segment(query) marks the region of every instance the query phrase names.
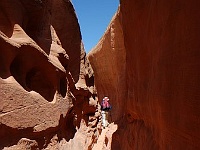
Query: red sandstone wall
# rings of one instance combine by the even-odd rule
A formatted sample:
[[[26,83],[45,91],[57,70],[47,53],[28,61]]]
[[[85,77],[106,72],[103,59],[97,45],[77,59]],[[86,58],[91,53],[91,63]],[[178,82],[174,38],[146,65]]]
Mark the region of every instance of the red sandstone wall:
[[[70,1],[66,0],[1,0],[0,3],[0,150],[6,147],[9,149],[71,149],[75,147],[89,147],[93,139],[95,134],[98,115],[95,116],[97,101],[95,100],[96,94],[94,90],[93,75],[88,62],[86,61],[84,48],[81,39],[80,29],[74,9]],[[76,142],[80,137],[78,133],[75,135],[76,132],[80,132],[89,142],[82,141],[79,143]],[[88,133],[87,127],[91,129],[93,125],[95,131]],[[80,131],[75,130],[82,125]],[[82,123],[84,119],[86,124]],[[84,80],[87,76],[87,81]]]
[[[112,149],[139,149],[144,150],[161,149],[165,150],[170,149],[200,149],[199,131],[200,121],[200,94],[200,73],[199,69],[200,63],[200,28],[200,9],[200,2],[196,0],[189,1],[185,0],[162,0],[158,1],[154,0],[121,0],[121,12],[117,14],[120,16],[121,27],[117,26],[114,30],[122,29],[123,38],[119,42],[117,35],[112,39],[109,35],[109,31],[103,36],[99,43],[88,56],[95,73],[95,81],[100,100],[105,94],[110,96],[113,104],[114,120],[118,125],[118,130],[114,136],[113,140]],[[117,43],[125,46],[125,51],[118,51],[116,46],[113,50],[111,46],[114,40]]]
[[[185,1],[181,0],[175,1],[168,1],[162,0],[158,2],[154,0],[146,1],[121,1],[121,7],[123,19],[123,26],[125,45],[127,52],[127,66],[128,94],[128,102],[127,106],[139,115],[139,119],[144,120],[145,124],[153,131],[153,137],[152,141],[157,143],[159,149],[199,149],[200,146],[198,137],[200,133],[199,127],[200,123],[199,116],[200,118],[200,95],[197,93],[200,93],[200,73],[199,69],[200,61],[200,45],[199,41],[200,37],[200,19],[199,21],[200,13],[199,9],[200,5],[200,2],[195,0],[191,1]]]
[[[126,83],[126,52],[124,47],[123,38],[123,34],[121,26],[121,15],[118,10],[118,12],[113,18],[104,35],[100,40],[99,42],[88,55],[88,59],[89,59],[94,70],[95,78],[95,84],[98,92],[98,96],[100,103],[104,96],[108,96],[110,99],[111,104],[112,104],[115,109],[112,110],[112,119],[114,120],[118,120],[123,116],[124,112],[124,108],[120,106],[124,106],[126,102],[125,98],[127,94]]]

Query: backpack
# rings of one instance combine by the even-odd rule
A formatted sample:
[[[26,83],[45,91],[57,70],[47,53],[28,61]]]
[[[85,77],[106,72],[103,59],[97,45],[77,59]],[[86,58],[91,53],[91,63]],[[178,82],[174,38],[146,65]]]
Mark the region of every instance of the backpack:
[[[109,102],[104,100],[103,102],[102,100],[101,106],[101,110],[105,110],[103,111],[108,110],[109,110],[113,107],[109,104]]]

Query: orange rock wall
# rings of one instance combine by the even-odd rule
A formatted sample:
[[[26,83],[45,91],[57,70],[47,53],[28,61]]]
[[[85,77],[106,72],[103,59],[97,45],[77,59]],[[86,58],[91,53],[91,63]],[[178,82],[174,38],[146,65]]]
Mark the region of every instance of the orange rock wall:
[[[9,149],[72,149],[77,146],[84,147],[89,147],[93,139],[95,132],[90,132],[89,142],[82,141],[78,144],[76,134],[78,128],[82,125],[85,132],[81,134],[87,141],[88,132],[87,127],[96,131],[97,121],[98,115],[95,116],[97,102],[94,90],[93,75],[85,56],[86,56],[81,38],[80,29],[74,8],[69,0],[1,0],[0,3],[0,150],[6,147]],[[87,75],[87,82],[84,80]],[[89,127],[84,124],[90,124]],[[86,85],[89,81],[90,85]],[[73,142],[69,142],[70,138]]]
[[[111,26],[117,22],[113,19],[108,30],[94,49],[90,52],[88,57],[94,70],[95,76],[95,82],[100,100],[105,95],[109,96],[113,105],[112,111],[114,120],[118,125],[118,129],[113,138],[112,149],[143,149],[161,149],[165,150],[170,149],[200,149],[199,131],[200,121],[200,100],[200,73],[199,69],[200,63],[200,27],[200,9],[200,2],[196,0],[189,1],[185,0],[179,0],[175,1],[169,0],[162,0],[158,1],[154,0],[121,0],[120,12],[116,13],[119,17],[118,21],[121,22],[118,26]],[[119,45],[124,45],[125,49],[118,51],[118,47],[112,47],[113,40]],[[111,30],[120,33],[116,37],[112,34]]]
[[[100,100],[100,103],[104,96],[108,96],[110,99],[110,101],[115,109],[112,110],[112,118],[113,120],[117,120],[122,116],[124,112],[124,108],[122,106],[126,103],[124,98],[125,98],[127,94],[126,83],[126,52],[124,47],[123,38],[123,34],[121,26],[121,14],[117,13],[113,18],[104,35],[100,40],[99,42],[88,55],[88,57],[94,70],[96,87],[98,91],[99,102]]]

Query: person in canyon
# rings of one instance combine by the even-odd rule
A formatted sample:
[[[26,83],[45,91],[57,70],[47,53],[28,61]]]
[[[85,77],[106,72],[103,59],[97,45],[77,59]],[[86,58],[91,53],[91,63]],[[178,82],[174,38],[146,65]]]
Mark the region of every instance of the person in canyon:
[[[110,103],[109,102],[109,98],[108,97],[104,97],[101,103],[101,109],[102,121],[102,125],[104,128],[108,126],[109,124],[108,119],[109,115],[108,117],[109,111],[110,111],[112,107]]]

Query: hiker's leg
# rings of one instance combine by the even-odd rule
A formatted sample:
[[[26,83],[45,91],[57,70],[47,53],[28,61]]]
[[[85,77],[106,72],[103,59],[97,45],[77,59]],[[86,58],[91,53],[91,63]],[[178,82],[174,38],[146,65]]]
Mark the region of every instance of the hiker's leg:
[[[108,126],[109,122],[108,124],[108,111],[105,111],[105,123],[106,121],[105,125]]]
[[[102,116],[102,123],[103,127],[106,127],[106,115],[105,111],[103,111],[101,112]]]

